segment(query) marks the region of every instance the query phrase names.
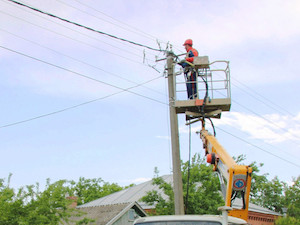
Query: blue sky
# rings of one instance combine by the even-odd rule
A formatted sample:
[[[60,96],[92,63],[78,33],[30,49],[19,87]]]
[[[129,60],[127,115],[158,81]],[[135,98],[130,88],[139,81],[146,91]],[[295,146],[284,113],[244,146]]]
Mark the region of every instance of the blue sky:
[[[171,173],[171,154],[168,107],[167,82],[163,76],[164,62],[155,63],[155,57],[164,58],[163,54],[111,38],[38,13],[12,3],[7,0],[1,0],[0,5],[0,55],[1,71],[0,94],[0,152],[1,156],[0,177],[4,178],[13,173],[11,185],[18,187],[38,182],[43,185],[48,177],[53,181],[61,179],[77,179],[81,176],[88,178],[100,177],[106,181],[124,185],[141,182],[153,177],[154,167],[158,167],[161,175]],[[298,0],[230,1],[137,1],[43,0],[19,1],[56,15],[110,34],[158,49],[157,40],[164,49],[167,42],[171,43],[176,54],[184,52],[183,41],[191,37],[200,55],[208,55],[211,61],[222,59],[230,61],[232,88],[232,110],[222,114],[221,120],[214,120],[218,140],[232,156],[246,154],[246,163],[254,162],[265,163],[260,172],[269,174],[268,179],[278,176],[281,181],[291,182],[293,177],[299,176],[300,160],[299,152],[300,140],[299,71],[300,45],[300,4]],[[185,125],[185,117],[179,115],[181,157],[184,162],[188,159],[188,129]],[[192,154],[199,152],[204,155],[201,142],[196,132],[201,124],[193,124],[192,129]],[[18,122],[45,115],[97,99],[91,103],[23,123]],[[147,84],[130,89],[133,93],[119,91],[147,82]],[[46,63],[21,55],[17,52],[36,58]],[[103,84],[103,82],[114,85],[118,88]],[[98,80],[88,79],[82,75]]]

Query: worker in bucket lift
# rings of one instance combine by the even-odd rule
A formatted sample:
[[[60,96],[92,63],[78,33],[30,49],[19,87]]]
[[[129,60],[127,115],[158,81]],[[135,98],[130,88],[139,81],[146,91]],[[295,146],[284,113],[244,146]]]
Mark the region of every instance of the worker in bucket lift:
[[[187,51],[186,58],[178,63],[180,65],[184,68],[184,72],[186,80],[186,84],[187,88],[188,99],[193,99],[197,98],[197,90],[196,73],[195,69],[191,66],[190,67],[189,63],[193,63],[194,57],[197,57],[198,55],[198,51],[191,46],[193,46],[193,42],[192,39],[187,39],[184,43],[183,45]]]

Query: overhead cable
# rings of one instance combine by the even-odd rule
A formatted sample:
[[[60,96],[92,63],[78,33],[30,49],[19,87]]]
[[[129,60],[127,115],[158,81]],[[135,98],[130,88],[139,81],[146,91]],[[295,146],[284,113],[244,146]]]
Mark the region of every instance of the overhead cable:
[[[12,15],[6,12],[0,10],[0,13],[4,14],[19,20],[23,21],[27,23],[45,30],[56,34],[67,38],[78,42],[82,43],[109,53],[115,55],[119,56],[134,62],[140,63],[131,59],[127,58],[124,57],[106,50],[104,50],[98,47],[96,47],[74,38],[50,29],[44,27],[40,25],[38,25],[23,18],[17,17],[16,15]],[[130,51],[126,49],[121,48],[117,46],[94,37],[85,33],[83,33],[75,29],[73,29],[60,23],[54,21],[37,14],[33,13],[35,12],[29,12],[25,10],[27,9],[22,9],[25,11],[41,18],[55,24],[64,28],[72,31],[87,37],[91,39],[96,40],[112,47],[120,50],[140,57],[140,54],[137,54]],[[135,50],[142,51],[139,49],[131,45],[126,45],[126,48],[130,48],[129,47]],[[11,3],[7,3],[5,4],[9,4]],[[152,54],[155,55],[156,57],[156,54]],[[126,44],[124,43],[123,43],[121,44]],[[150,54],[150,53],[151,52],[147,53]]]
[[[237,79],[233,77],[229,78],[232,80],[233,80],[248,89],[255,94],[261,98],[258,98],[252,94],[235,84],[231,82],[231,85],[234,86],[245,93],[250,96],[257,101],[258,101],[262,103],[266,106],[279,112],[280,113],[284,112],[283,111],[289,114],[294,117],[295,117],[295,115],[288,111],[286,109],[270,100],[271,99],[268,99],[259,93],[248,86]],[[213,66],[211,66],[215,68],[217,67]],[[281,110],[277,109],[280,108]],[[273,105],[275,106],[272,106]],[[278,108],[275,108],[276,107]]]
[[[272,124],[281,130],[282,130],[288,133],[292,136],[297,140],[299,141],[300,139],[300,137],[295,135],[296,134],[291,133],[290,130],[287,129],[282,127],[268,119],[264,117],[263,117],[254,111],[243,105],[234,100],[231,101],[234,102],[234,103],[251,112],[257,116],[261,118],[265,121],[266,121],[271,124]],[[297,144],[299,144],[299,142],[297,142],[290,138],[290,140]]]
[[[270,105],[271,104],[272,104],[278,108],[294,117],[296,116],[292,113],[286,110],[286,109],[270,100],[271,99],[268,99],[262,95],[260,94],[256,91],[252,89],[246,85],[234,78],[231,78],[235,81],[241,85],[242,85],[251,91],[255,94],[259,96],[261,98],[265,100],[266,101],[261,100],[258,98],[249,93],[245,90],[244,89],[237,86],[238,85],[233,85],[235,86],[239,89],[251,96],[255,99],[263,103],[271,108],[276,110],[277,111],[279,110],[277,109],[276,109]],[[271,103],[269,104],[267,102]]]
[[[78,0],[73,0],[80,4],[101,14],[112,19],[113,20],[130,28],[134,30],[128,30],[128,31],[139,34],[136,31],[140,32],[142,36],[143,36],[150,39],[151,40],[155,40],[159,43],[160,42],[164,43],[168,45],[169,43],[170,42],[166,41],[159,39],[159,38],[152,35],[140,29],[122,21],[115,18],[99,10],[84,3]],[[114,23],[110,22],[106,20],[103,21],[105,21],[114,25],[122,28],[127,30],[127,29]],[[60,0],[56,0],[58,1],[62,3],[62,1]],[[77,9],[81,11],[83,10]],[[99,19],[101,18],[96,17]],[[63,4],[65,4],[64,2]],[[72,7],[71,5],[70,7]],[[74,6],[73,8],[75,8]],[[102,20],[104,19],[100,19]],[[173,46],[174,48],[174,45]]]
[[[187,212],[189,201],[189,192],[190,178],[191,162],[191,125],[189,125],[189,153],[188,168],[187,184],[186,191],[186,201],[185,214],[188,214],[188,210]]]
[[[92,16],[100,20],[108,23],[118,27],[124,30],[140,35],[144,37],[149,38],[150,35],[151,37],[151,35],[144,32],[123,22],[119,20],[117,20],[110,16],[86,4],[79,1],[75,1],[84,6],[95,11],[104,15],[122,24],[128,26],[126,27],[131,27],[131,29],[126,28],[123,26],[117,24],[105,19],[99,17],[94,15],[89,12],[83,10],[72,5],[67,3],[60,0],[55,0],[59,2],[61,2],[60,3],[77,10],[90,16]],[[150,38],[152,40],[156,40],[156,38],[152,36],[154,38]],[[139,31],[140,33],[136,32]]]
[[[280,126],[268,119],[260,115],[254,111],[243,105],[239,103],[235,100],[232,99],[232,102],[251,112],[257,116],[265,121],[266,121],[271,124],[272,124],[278,128],[288,133],[292,136],[295,137],[293,138],[299,141],[300,139],[300,137],[295,135],[289,131],[290,130],[284,128]],[[294,140],[290,138],[290,140],[296,144],[300,144]],[[225,96],[225,95],[221,93],[218,91],[216,91],[220,94],[224,96]]]
[[[154,48],[135,42],[122,38],[115,36],[111,34],[106,33],[92,28],[66,19],[44,11],[38,9],[27,5],[14,0],[8,0],[8,1],[30,9],[43,14],[60,20],[86,29],[100,34],[108,36],[112,38],[116,39],[132,44],[142,47],[148,48],[148,49],[161,52],[165,50],[163,50]]]
[[[245,140],[222,129],[218,127],[216,128],[234,137],[239,140],[244,142],[248,144],[265,152],[273,156],[282,160],[299,168],[300,168],[300,165],[297,164],[284,158],[277,155],[258,146],[253,144],[252,143]]]
[[[84,6],[96,11],[96,12],[100,13],[105,16],[110,18],[118,22],[131,28],[136,31],[140,32],[141,33],[146,35],[142,35],[146,37],[148,36],[149,39],[149,36],[151,40],[157,40],[158,38],[137,28],[133,26],[123,22],[123,21],[116,19],[113,17],[105,13],[100,11],[100,10],[94,8],[80,1],[76,0],[73,0],[79,3],[80,4],[84,5]],[[111,23],[117,26],[119,26],[113,23]],[[59,0],[58,0],[58,1],[62,2]],[[132,30],[131,32],[133,32]]]
[[[0,129],[16,125],[23,123],[29,122],[34,120],[60,113],[73,109],[79,107],[95,102],[101,100],[108,98],[121,93],[128,91],[137,87],[141,86],[158,79],[162,77],[160,76],[139,84],[125,89],[118,92],[113,93],[96,99],[85,102],[69,107],[52,112],[37,116],[27,119],[4,125],[0,126]]]
[[[104,49],[99,47],[74,38],[58,32],[52,30],[41,26],[28,21],[17,17],[9,14],[0,10],[0,13],[2,13],[15,18],[26,22],[30,24],[53,33],[67,38],[75,41],[86,45],[91,47],[108,53],[122,58],[138,64],[144,65],[144,64],[135,60],[134,60],[131,58],[126,57]],[[73,31],[81,34],[88,37],[93,39],[99,41],[99,40],[90,36],[77,31],[67,27],[63,26],[64,27]],[[104,43],[119,49],[123,51],[126,51],[126,50],[119,48],[108,43],[104,42]],[[135,54],[134,53],[127,51],[127,52],[131,54]]]
[[[21,39],[38,46],[51,51],[55,53],[71,59],[77,62],[79,62],[85,65],[89,66],[113,76],[131,83],[134,84],[138,84],[138,83],[129,79],[123,77],[119,75],[103,69],[97,66],[91,64],[87,62],[77,59],[73,57],[57,51],[55,50],[40,44],[15,34],[1,28],[0,27],[0,31],[3,31],[9,34]],[[154,89],[144,86],[144,88],[165,96],[165,94]]]
[[[60,69],[71,73],[84,78],[100,83],[111,87],[125,91],[150,100],[157,102],[161,104],[166,105],[166,103],[160,101],[138,93],[130,91],[128,88],[122,88],[118,86],[102,81],[92,77],[90,77],[84,74],[68,69],[58,65],[52,64],[54,63],[47,62],[43,60],[28,55],[14,50],[0,45],[0,48],[2,48],[6,50],[26,57],[43,63]],[[160,77],[162,77],[161,75]]]

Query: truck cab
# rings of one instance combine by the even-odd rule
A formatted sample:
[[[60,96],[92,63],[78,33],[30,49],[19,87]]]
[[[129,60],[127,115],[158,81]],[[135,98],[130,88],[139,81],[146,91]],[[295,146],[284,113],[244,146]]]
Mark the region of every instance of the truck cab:
[[[169,215],[165,216],[155,216],[145,217],[137,219],[134,223],[134,225],[222,225],[223,223],[223,217],[219,215]],[[234,217],[228,216],[228,225],[244,225],[248,224],[245,220]]]

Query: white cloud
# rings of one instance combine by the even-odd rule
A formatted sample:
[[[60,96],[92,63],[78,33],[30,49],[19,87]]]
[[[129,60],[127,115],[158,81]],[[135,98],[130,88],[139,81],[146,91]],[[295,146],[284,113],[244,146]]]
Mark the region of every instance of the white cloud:
[[[296,117],[288,116],[284,116],[277,114],[267,114],[260,117],[255,115],[250,115],[243,113],[236,112],[232,112],[229,114],[224,114],[221,120],[215,120],[215,125],[220,126],[225,125],[233,127],[249,134],[250,138],[263,140],[267,143],[279,143],[290,140],[299,140],[300,134],[300,122],[291,122],[299,119],[299,113]]]

